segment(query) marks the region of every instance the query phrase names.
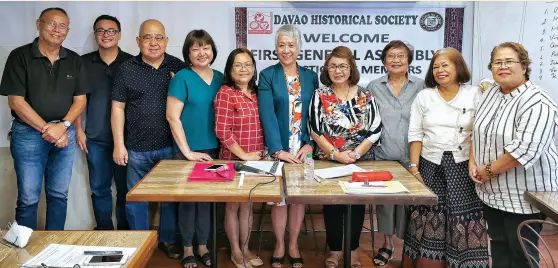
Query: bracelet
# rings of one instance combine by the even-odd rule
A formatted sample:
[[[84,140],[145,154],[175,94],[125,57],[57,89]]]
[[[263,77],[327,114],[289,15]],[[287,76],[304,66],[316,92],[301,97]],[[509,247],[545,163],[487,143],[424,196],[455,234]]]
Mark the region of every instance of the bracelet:
[[[331,161],[335,160],[334,155],[335,152],[339,152],[339,149],[334,147],[334,148],[330,150],[330,160],[333,160]]]
[[[420,172],[417,172],[411,175],[416,176],[418,174],[420,174]]]
[[[492,173],[491,168],[491,164],[493,163],[488,163],[485,167],[485,169],[487,173],[489,179],[492,179],[496,177],[495,174]]]

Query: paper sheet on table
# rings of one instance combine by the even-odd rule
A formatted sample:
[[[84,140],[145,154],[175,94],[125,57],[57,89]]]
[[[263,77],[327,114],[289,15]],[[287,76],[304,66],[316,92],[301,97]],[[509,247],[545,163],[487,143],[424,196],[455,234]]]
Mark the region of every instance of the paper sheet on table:
[[[399,181],[389,181],[369,182],[369,186],[364,186],[364,182],[353,182],[353,183],[346,181],[338,181],[345,194],[389,194],[410,193],[407,188],[402,185]]]
[[[368,171],[364,169],[359,167],[354,164],[350,164],[344,166],[328,168],[321,169],[317,169],[314,171],[315,175],[322,179],[329,179],[347,176],[351,176],[353,172]]]
[[[265,171],[271,172],[271,169],[275,161],[247,161],[245,165]],[[282,162],[278,162],[277,168],[275,172],[275,176],[282,176],[282,168],[284,163]],[[265,175],[248,172],[247,173],[246,171],[245,176],[271,176],[269,175]]]
[[[127,263],[130,261],[130,257],[136,250],[136,248],[112,247],[86,246],[69,245],[59,244],[50,244],[47,248],[43,249],[39,254],[20,266],[24,268],[42,267],[42,264],[55,267],[67,267],[72,268],[75,264],[79,264],[82,268],[87,256],[82,253],[85,251],[122,251],[122,255],[128,255]],[[113,268],[120,267],[120,265],[112,266],[88,266],[86,267],[105,268]]]

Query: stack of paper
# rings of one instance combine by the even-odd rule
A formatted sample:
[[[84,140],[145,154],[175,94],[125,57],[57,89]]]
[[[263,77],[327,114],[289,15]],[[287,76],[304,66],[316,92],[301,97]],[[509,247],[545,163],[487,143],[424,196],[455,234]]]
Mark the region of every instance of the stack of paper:
[[[50,245],[24,264],[19,267],[25,268],[42,267],[44,263],[47,267],[58,267],[63,268],[67,267],[72,268],[76,264],[82,266],[87,257],[84,253],[84,251],[121,251],[125,255],[131,256],[136,250],[136,248],[110,247],[88,246],[67,245],[59,244],[50,244]],[[120,265],[116,266],[94,266],[97,268],[111,268],[120,267]]]
[[[356,182],[338,181],[345,194],[388,194],[411,193],[398,181],[391,181],[369,182],[368,187],[362,182]]]
[[[315,175],[322,179],[329,179],[347,176],[351,176],[353,172],[355,172],[368,171],[364,169],[359,167],[354,164],[350,164],[344,166],[328,168],[320,169],[316,169],[315,171]]]
[[[274,173],[276,177],[277,176],[282,176],[282,174],[283,162],[269,161],[247,161],[245,165],[251,167],[265,171]],[[245,172],[245,176],[258,176],[260,177],[265,176],[269,176],[271,175],[266,175],[253,173],[249,172]],[[274,164],[274,163],[278,163],[276,166],[275,172],[272,172],[272,168]]]

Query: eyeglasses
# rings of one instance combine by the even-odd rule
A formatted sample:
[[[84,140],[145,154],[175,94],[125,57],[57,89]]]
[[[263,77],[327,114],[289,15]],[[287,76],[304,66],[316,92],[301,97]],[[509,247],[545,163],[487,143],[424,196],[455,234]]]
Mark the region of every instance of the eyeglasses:
[[[520,63],[519,61],[509,60],[505,61],[498,61],[492,62],[492,67],[499,68],[503,66],[510,67],[518,63]]]
[[[48,29],[51,30],[57,28],[62,32],[67,32],[69,29],[69,27],[65,24],[62,23],[60,24],[56,22],[52,21],[48,21],[48,22],[41,19],[38,20],[46,24]]]
[[[385,57],[389,60],[392,61],[397,58],[397,59],[402,60],[406,58],[407,56],[407,54],[402,53],[400,54],[389,54]]]
[[[166,40],[167,37],[163,35],[158,35],[154,36],[148,35],[138,37],[145,43],[146,43],[150,42],[154,40],[158,43],[161,43]]]
[[[108,36],[113,36],[120,31],[117,30],[112,28],[107,29],[99,28],[95,30],[96,35],[101,36],[103,36],[106,32]]]
[[[234,64],[232,67],[237,71],[241,71],[243,69],[248,70],[252,70],[254,66],[252,65],[254,64],[244,64],[246,65],[240,64]]]
[[[342,72],[343,72],[349,69],[349,65],[345,64],[335,65],[333,64],[329,64],[327,67],[328,71],[333,72],[337,69],[338,69]]]

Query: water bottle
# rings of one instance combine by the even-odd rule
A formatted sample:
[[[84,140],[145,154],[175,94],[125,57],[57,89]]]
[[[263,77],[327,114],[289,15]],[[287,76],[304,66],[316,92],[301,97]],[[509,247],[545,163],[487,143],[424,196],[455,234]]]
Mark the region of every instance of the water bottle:
[[[312,157],[312,154],[307,154],[304,163],[304,177],[306,180],[310,180],[314,179],[314,161]]]

